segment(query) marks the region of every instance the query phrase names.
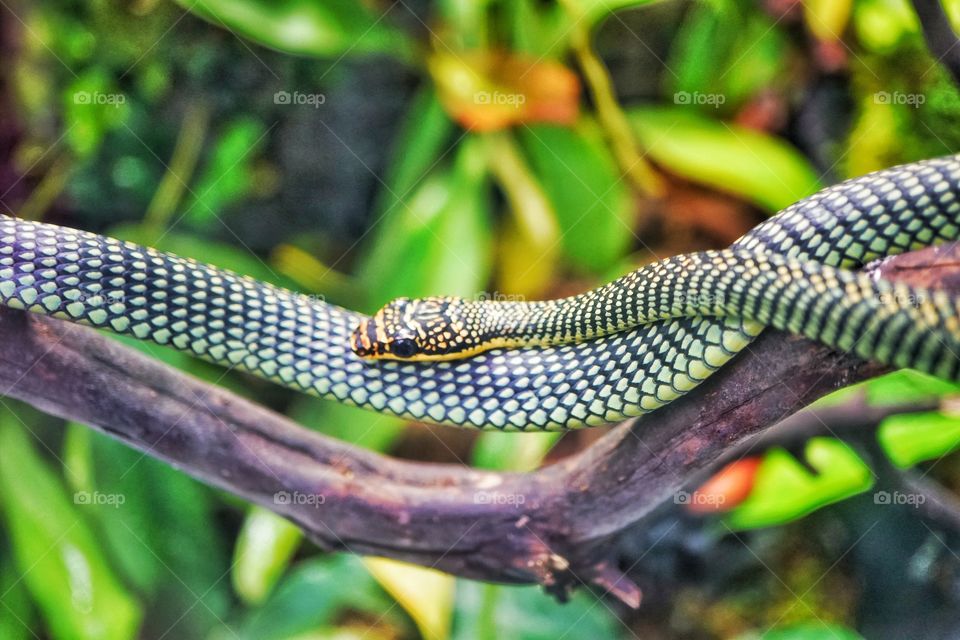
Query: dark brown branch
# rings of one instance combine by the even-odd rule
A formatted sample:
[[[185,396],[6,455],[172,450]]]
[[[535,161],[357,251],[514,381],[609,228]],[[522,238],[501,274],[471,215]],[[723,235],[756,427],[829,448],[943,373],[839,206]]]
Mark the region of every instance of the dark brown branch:
[[[302,428],[279,415],[145,357],[93,331],[51,319],[5,310],[0,313],[0,391],[62,417],[85,422],[194,476],[264,506],[295,521],[322,547],[398,558],[480,580],[543,584],[560,596],[581,583],[600,585],[635,607],[641,594],[617,569],[610,541],[663,501],[712,469],[726,452],[828,392],[879,373],[882,369],[798,338],[768,331],[746,352],[686,398],[644,418],[617,427],[590,448],[555,465],[530,474],[499,473],[400,461],[361,450]],[[886,261],[878,269],[886,276],[960,292],[960,250],[954,247],[920,251]],[[279,492],[323,495],[322,505],[276,501]]]
[[[911,0],[920,22],[926,42],[931,54],[948,69],[956,84],[960,84],[960,41],[953,30],[945,10],[940,0]]]

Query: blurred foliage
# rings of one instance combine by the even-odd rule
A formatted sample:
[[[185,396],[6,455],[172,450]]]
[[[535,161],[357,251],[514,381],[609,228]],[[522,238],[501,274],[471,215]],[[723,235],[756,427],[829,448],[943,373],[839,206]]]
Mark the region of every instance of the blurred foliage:
[[[664,254],[725,245],[775,211],[835,180],[958,149],[959,93],[926,50],[908,0],[700,0],[500,0],[391,3],[379,0],[54,2],[5,6],[5,66],[0,139],[15,141],[2,155],[0,198],[6,211],[105,233],[196,258],[367,312],[398,295],[451,294],[525,298],[555,296],[585,289]],[[250,507],[81,425],[63,423],[11,402],[0,415],[0,553],[0,637],[82,638],[520,638],[664,636],[770,638],[855,638],[855,596],[823,578],[836,562],[785,552],[770,570],[801,591],[777,596],[723,573],[722,589],[702,585],[695,598],[713,603],[685,623],[682,587],[669,616],[631,615],[598,594],[582,591],[562,606],[535,589],[478,584],[395,562],[316,553],[295,527],[260,507]],[[463,437],[291,393],[164,348],[125,340],[155,358],[280,410],[307,427],[371,450],[500,470],[527,471],[589,442],[590,434],[484,434]],[[743,499],[721,518],[710,516],[699,535],[729,539],[731,529],[759,535],[806,516],[795,527],[856,500],[811,513],[874,486],[873,473],[853,446],[822,436],[795,450],[773,449],[732,476]],[[902,371],[838,393],[826,403],[858,397],[873,405],[941,402],[941,410],[891,416],[878,431],[878,447],[897,467],[932,466],[960,445],[960,422],[951,406],[958,387]],[[675,523],[634,554],[638,573],[655,572],[675,538],[708,553],[697,535],[672,532]],[[687,549],[662,589],[690,574]],[[738,544],[735,556],[755,565],[754,548]],[[960,20],[960,2],[950,1],[951,18]]]

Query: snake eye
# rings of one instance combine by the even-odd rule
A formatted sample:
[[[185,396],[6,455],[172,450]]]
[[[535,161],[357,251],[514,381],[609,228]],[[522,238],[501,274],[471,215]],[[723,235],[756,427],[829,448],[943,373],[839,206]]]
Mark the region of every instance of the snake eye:
[[[413,339],[402,338],[391,341],[391,352],[396,356],[402,358],[409,358],[416,354],[418,350],[416,342]]]

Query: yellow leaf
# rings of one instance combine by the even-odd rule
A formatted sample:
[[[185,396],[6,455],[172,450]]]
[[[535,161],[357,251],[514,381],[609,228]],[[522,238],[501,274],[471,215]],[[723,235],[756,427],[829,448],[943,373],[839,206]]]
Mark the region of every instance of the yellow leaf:
[[[850,20],[852,8],[852,0],[806,0],[803,4],[805,19],[810,30],[817,39],[827,41],[839,41]]]
[[[454,599],[455,579],[451,576],[438,571],[390,559],[369,557],[363,559],[364,564],[374,577],[410,615],[416,623],[423,637],[428,640],[446,640],[449,636],[452,618]]]

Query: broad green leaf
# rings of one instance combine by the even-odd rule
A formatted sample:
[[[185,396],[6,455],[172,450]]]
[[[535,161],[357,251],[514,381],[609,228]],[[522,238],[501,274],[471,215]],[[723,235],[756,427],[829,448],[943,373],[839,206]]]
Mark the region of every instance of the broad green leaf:
[[[231,574],[234,590],[247,605],[262,604],[287,568],[303,537],[303,533],[298,527],[287,520],[261,507],[254,506],[247,514],[236,542],[234,554],[234,562]]]
[[[960,384],[949,382],[933,376],[909,369],[903,369],[872,379],[861,384],[866,391],[867,402],[873,406],[908,404],[934,400],[943,396],[960,394]]]
[[[406,420],[336,402],[324,400],[310,396],[302,395],[296,398],[288,411],[288,416],[296,422],[342,441],[376,451],[388,451],[393,444],[402,434],[406,424]]]
[[[182,257],[192,258],[204,263],[207,263],[283,287],[296,290],[296,283],[278,273],[256,254],[235,245],[216,242],[204,237],[179,233],[173,231],[165,232],[158,238],[140,225],[125,225],[113,226],[109,231],[111,237],[153,247],[159,250],[170,252]]]
[[[892,158],[896,158],[901,150],[901,131],[897,110],[898,106],[876,99],[876,94],[872,92],[859,100],[859,115],[848,137],[847,156],[843,162],[845,174],[849,176],[860,176],[890,166]]]
[[[853,630],[839,625],[820,621],[804,623],[787,627],[772,629],[759,633],[749,633],[739,636],[736,640],[862,640],[862,636]]]
[[[34,631],[36,623],[36,616],[24,583],[21,577],[9,562],[5,562],[0,568],[0,638],[7,640],[26,640],[37,637]],[[5,557],[10,557],[9,549],[3,548],[2,552]]]
[[[915,13],[907,0],[858,0],[854,5],[853,17],[852,21],[858,42],[869,51],[882,54],[890,54],[905,40],[919,36],[919,24]]]
[[[451,149],[448,145],[454,129],[453,123],[447,116],[433,88],[423,90],[415,97],[405,117],[391,151],[391,161],[386,174],[385,185],[379,192],[374,210],[378,218],[395,215],[394,210],[401,209],[414,190]]]
[[[257,149],[266,142],[264,125],[258,120],[247,117],[240,117],[226,125],[214,143],[207,160],[203,163],[195,185],[191,189],[189,203],[185,210],[185,219],[193,224],[204,227],[219,226],[216,219],[225,207],[245,197],[254,187],[253,161],[257,159]]]
[[[544,3],[537,0],[512,0],[502,5],[502,10],[508,14],[506,18],[512,33],[511,39],[514,50],[536,55],[541,55],[556,58],[564,56],[568,48],[571,34],[571,19],[568,10],[559,3]]]
[[[403,296],[450,295],[470,296],[481,290],[489,279],[491,263],[490,217],[484,155],[476,140],[465,139],[458,149],[454,166],[448,170],[433,173],[418,187],[407,201],[384,217],[374,232],[372,245],[359,270],[365,290],[370,293],[372,307],[376,308],[394,298]]]
[[[169,466],[106,436],[81,425],[71,424],[64,458],[85,484],[76,484],[77,495],[91,496],[82,508],[119,570],[148,597],[162,599],[163,607],[151,606],[149,624],[163,626],[179,637],[199,637],[225,616],[232,598],[226,577],[229,567],[229,551],[222,533],[218,529],[210,489]],[[78,444],[78,429],[89,434],[88,442]],[[85,477],[84,467],[93,469],[93,478]],[[74,466],[82,456],[88,458],[78,466]]]
[[[625,254],[634,240],[633,229],[635,207],[629,190],[622,178],[621,172],[598,127],[592,121],[582,120],[574,129],[542,125],[527,127],[521,131],[520,138],[536,175],[553,206],[560,229],[562,246],[567,257],[579,268],[595,273],[608,269]]]
[[[386,558],[368,557],[363,559],[364,564],[374,577],[414,619],[423,637],[433,640],[445,640],[449,637],[452,617],[456,580],[451,576],[435,570]]]
[[[320,2],[305,0],[279,0],[273,3],[262,0],[177,0],[181,6],[207,20],[213,25],[242,35],[260,44],[289,53],[311,56],[328,57],[363,54],[378,52],[406,56],[410,54],[411,44],[403,34],[392,26],[387,16],[375,13],[363,3],[352,0],[327,0]]]
[[[613,13],[619,10],[636,7],[648,4],[653,0],[564,0],[564,4],[570,11],[574,19],[583,21],[589,27],[598,23]]]
[[[485,431],[480,434],[475,442],[472,454],[474,466],[491,470],[530,471],[539,467],[545,456],[562,435],[558,432],[549,432],[529,433],[518,439],[515,434],[495,431]]]
[[[960,416],[946,414],[938,412],[924,412],[893,415],[887,418],[880,425],[877,436],[880,443],[886,453],[895,464],[904,468],[945,455],[960,446]]]
[[[672,172],[689,179],[742,197],[772,212],[777,211],[817,191],[821,186],[813,167],[796,149],[780,139],[746,128],[705,117],[681,108],[652,107],[629,109],[628,115],[643,148],[653,160]]]
[[[945,396],[960,395],[960,384],[952,383],[924,373],[908,369],[902,369],[847,387],[839,389],[817,400],[812,407],[820,408],[839,405],[860,395],[869,406],[890,406],[933,402]]]
[[[92,497],[83,506],[84,512],[100,535],[105,551],[126,581],[145,594],[152,594],[164,569],[143,539],[151,534],[152,519],[149,514],[149,494],[146,486],[135,483],[125,484],[124,488],[101,486],[97,480],[96,460],[94,455],[95,439],[102,438],[87,426],[77,423],[68,423],[63,448],[64,471],[69,486],[75,495]],[[94,495],[103,499],[94,500]]]
[[[462,579],[457,581],[456,612],[452,637],[456,640],[497,640],[501,638],[521,638],[525,640],[549,640],[581,638],[617,638],[623,635],[624,629],[608,607],[597,601],[598,596],[585,590],[577,590],[568,602],[560,604],[550,597],[545,597],[542,589],[534,586],[505,586],[486,584]]]
[[[101,69],[94,68],[78,76],[63,94],[64,137],[75,154],[82,157],[88,156],[98,149],[106,133],[124,123],[129,113],[128,97],[117,89],[111,78]]]
[[[437,0],[434,4],[439,19],[449,33],[444,35],[444,47],[449,49],[464,50],[482,49],[488,46],[489,34],[489,24],[488,13],[495,0]]]
[[[690,106],[712,115],[722,112],[732,112],[745,101],[776,84],[784,71],[785,61],[789,59],[787,38],[771,17],[740,2],[720,0],[693,4],[675,38],[666,65],[674,72],[664,75],[668,96],[676,104]]]
[[[784,523],[801,517],[821,507],[867,490],[872,485],[873,477],[870,469],[848,445],[835,439],[819,437],[807,441],[804,452],[807,462],[817,473],[813,474],[784,449],[776,448],[767,451],[755,478],[755,483],[750,496],[727,515],[729,526],[740,529],[763,527]]]
[[[126,591],[109,565],[95,536],[79,513],[84,497],[78,494],[71,499],[55,473],[38,455],[21,427],[9,413],[4,413],[0,419],[0,503],[11,539],[15,564],[52,634],[59,638],[134,639],[142,615],[139,603]]]
[[[360,559],[354,556],[339,554],[334,556],[312,558],[297,565],[280,583],[263,605],[248,612],[235,628],[236,635],[242,640],[282,640],[332,625],[345,609],[368,613],[372,618],[400,625],[404,622],[400,615],[402,611],[396,607],[366,570]]]

